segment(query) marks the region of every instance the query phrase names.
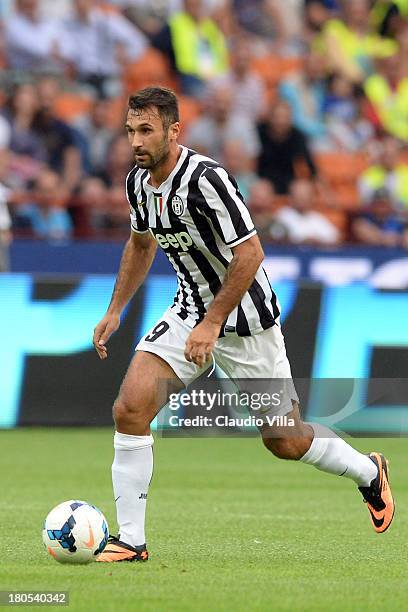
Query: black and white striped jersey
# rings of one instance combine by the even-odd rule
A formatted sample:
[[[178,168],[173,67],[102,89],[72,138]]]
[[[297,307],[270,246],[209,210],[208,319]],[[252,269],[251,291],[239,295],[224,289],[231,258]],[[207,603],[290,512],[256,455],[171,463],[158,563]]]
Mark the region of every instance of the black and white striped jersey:
[[[181,145],[181,154],[175,167],[166,180],[156,189],[149,184],[149,171],[135,167],[129,174],[126,181],[127,197],[130,205],[131,227],[134,232],[142,233],[150,231],[160,247],[164,250],[178,277],[178,290],[172,306],[173,312],[192,327],[201,321],[223,282],[227,268],[233,256],[232,248],[257,233],[234,178],[216,162]],[[251,286],[224,323],[221,334],[235,333],[241,336],[248,336],[273,326],[279,314],[276,296],[271,288],[264,269],[260,267]]]

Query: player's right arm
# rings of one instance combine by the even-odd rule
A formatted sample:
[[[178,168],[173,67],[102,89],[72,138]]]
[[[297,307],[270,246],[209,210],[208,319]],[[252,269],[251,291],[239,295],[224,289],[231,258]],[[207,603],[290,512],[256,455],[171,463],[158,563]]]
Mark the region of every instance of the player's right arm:
[[[152,264],[157,248],[157,243],[149,232],[140,233],[132,230],[130,237],[125,246],[122,256],[120,266],[111,300],[107,311],[104,317],[97,325],[94,330],[93,343],[98,354],[101,359],[106,359],[108,355],[107,352],[106,344],[112,334],[119,328],[120,322],[120,317],[123,310],[132,297],[143,282]]]

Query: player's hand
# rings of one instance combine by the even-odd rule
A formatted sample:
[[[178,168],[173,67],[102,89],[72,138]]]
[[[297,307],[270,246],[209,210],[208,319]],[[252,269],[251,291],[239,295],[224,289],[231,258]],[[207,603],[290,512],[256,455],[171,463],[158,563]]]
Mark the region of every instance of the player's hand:
[[[106,345],[111,335],[119,328],[120,324],[120,319],[119,315],[109,314],[108,312],[103,318],[97,325],[94,330],[93,343],[96,350],[99,356],[102,360],[107,358],[108,355]]]
[[[218,339],[221,326],[205,319],[194,328],[187,339],[185,349],[185,357],[187,361],[195,363],[197,366],[202,367],[211,359],[211,354]]]

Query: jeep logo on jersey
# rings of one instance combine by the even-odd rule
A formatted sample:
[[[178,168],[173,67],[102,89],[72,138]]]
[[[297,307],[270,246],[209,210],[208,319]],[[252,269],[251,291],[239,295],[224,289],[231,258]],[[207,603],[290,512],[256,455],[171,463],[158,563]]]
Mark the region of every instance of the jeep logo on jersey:
[[[172,207],[172,209],[175,215],[180,216],[183,214],[184,210],[185,207],[183,202],[179,196],[175,195],[172,199],[171,203]]]
[[[154,232],[155,238],[160,246],[165,250],[170,249],[176,249],[177,251],[181,250],[185,252],[193,245],[193,241],[190,235],[186,231],[182,231],[173,234],[171,233],[162,234],[160,233]]]

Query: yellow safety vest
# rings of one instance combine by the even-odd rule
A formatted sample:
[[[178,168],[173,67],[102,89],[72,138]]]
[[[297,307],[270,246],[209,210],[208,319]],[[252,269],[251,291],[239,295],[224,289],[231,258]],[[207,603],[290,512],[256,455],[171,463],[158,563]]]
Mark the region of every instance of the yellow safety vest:
[[[198,23],[187,13],[180,12],[175,14],[170,18],[169,23],[175,58],[176,67],[180,73],[192,75],[205,79],[224,73],[228,67],[228,54],[225,39],[222,33],[218,28],[214,21],[208,18],[202,20]],[[203,46],[207,49],[203,53]],[[203,57],[207,54],[207,58]]]
[[[375,165],[368,168],[362,175],[361,180],[373,190],[377,190],[386,186],[387,171],[381,165]],[[406,207],[408,207],[408,164],[399,164],[394,171],[396,179],[395,185],[397,198]]]
[[[372,57],[389,57],[398,51],[398,46],[396,42],[390,39],[381,37],[375,34],[368,34],[361,37],[347,27],[345,23],[337,19],[330,19],[324,29],[326,35],[335,37],[339,42],[345,56],[358,61],[359,57],[367,56]]]
[[[388,11],[392,5],[397,5],[399,12],[402,17],[406,17],[408,14],[408,0],[384,0],[381,2],[376,2],[370,14],[370,23],[373,28],[378,28],[383,21]]]
[[[391,134],[403,140],[408,141],[408,77],[403,78],[399,83],[397,88],[394,92],[385,78],[378,74],[370,76],[365,82],[364,89],[367,97],[371,102],[379,117],[384,128]]]
[[[408,16],[408,0],[393,0],[393,2],[392,3],[397,5],[398,8],[401,15],[405,17]]]

